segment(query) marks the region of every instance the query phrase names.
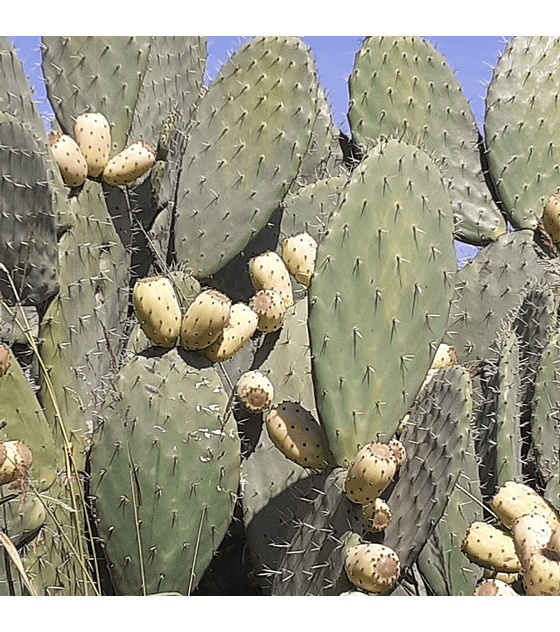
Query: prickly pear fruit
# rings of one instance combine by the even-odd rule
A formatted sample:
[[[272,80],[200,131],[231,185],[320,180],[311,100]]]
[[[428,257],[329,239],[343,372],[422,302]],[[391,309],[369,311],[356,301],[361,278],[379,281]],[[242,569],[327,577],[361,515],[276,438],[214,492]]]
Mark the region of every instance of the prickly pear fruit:
[[[251,281],[255,290],[273,290],[279,293],[282,297],[286,308],[293,305],[293,295],[291,282],[289,273],[284,263],[279,255],[272,251],[268,251],[253,258],[249,262],[249,270]]]
[[[286,308],[283,298],[279,293],[273,290],[260,290],[254,295],[248,306],[258,315],[258,324],[257,328],[264,333],[268,333],[276,331],[282,327],[285,318]]]
[[[149,145],[143,141],[139,141],[130,145],[110,160],[103,171],[102,178],[106,184],[114,186],[123,186],[131,184],[149,171],[155,162],[155,150]]]
[[[400,572],[400,563],[397,554],[390,548],[381,544],[372,543],[368,544],[360,544],[350,549],[345,560],[345,570],[349,580],[358,588],[377,594],[383,594],[389,591],[398,579]]]
[[[8,348],[0,344],[0,377],[4,376],[8,370],[11,364],[11,354]]]
[[[556,193],[549,198],[544,206],[542,218],[544,227],[554,243],[560,242],[560,194]]]
[[[486,579],[477,586],[473,594],[475,596],[520,596],[506,583],[498,579]]]
[[[477,521],[471,524],[461,543],[461,551],[473,562],[484,568],[490,568],[502,572],[518,572],[522,569],[516,550],[513,538],[508,534],[490,524],[481,521]]]
[[[216,339],[210,346],[203,350],[204,355],[213,362],[221,362],[230,358],[242,348],[256,330],[258,322],[258,316],[249,306],[242,303],[237,303],[231,306],[229,321],[224,327]]]
[[[314,238],[306,232],[302,231],[284,239],[281,246],[282,250],[282,259],[291,276],[298,282],[308,288],[315,266],[317,249],[318,245]]]
[[[266,418],[266,426],[269,437],[277,448],[289,459],[303,467],[319,469],[323,469],[327,466],[332,464],[332,459],[323,430],[311,413],[298,403],[284,401],[272,410]]]
[[[511,531],[517,555],[523,568],[527,568],[528,562],[533,553],[538,552],[547,546],[553,531],[547,521],[546,517],[539,513],[523,514],[515,519],[511,527]]]
[[[33,462],[33,457],[31,451],[26,444],[18,441],[7,441],[5,442],[0,442],[0,485],[11,484],[9,489],[19,489],[22,493],[22,503],[25,502],[28,486],[29,488],[29,470]]]
[[[230,319],[231,301],[226,295],[216,290],[211,289],[201,292],[191,304],[187,310],[181,324],[180,343],[182,347],[188,350],[198,350],[207,348],[216,340]]]
[[[181,312],[172,283],[166,278],[159,275],[138,280],[133,288],[133,303],[136,316],[142,329],[148,338],[158,346],[169,348],[174,346],[179,335],[181,323]]]
[[[362,506],[362,513],[364,529],[372,533],[383,531],[389,525],[392,515],[391,511],[388,505],[384,500],[378,498],[372,503]]]
[[[557,510],[550,505],[547,501],[536,492],[528,486],[514,481],[505,481],[500,487],[491,502],[490,507],[504,525],[509,528],[513,523],[516,518],[522,515],[535,512],[545,516],[551,528],[555,528],[560,521],[560,517]]]
[[[550,538],[547,544],[547,548],[552,551],[560,555],[560,523],[552,530]]]
[[[560,556],[554,552],[542,548],[541,552],[536,552],[531,555],[528,561],[523,577],[523,582],[527,596],[560,596]]]
[[[397,461],[392,449],[386,444],[380,443],[371,443],[362,447],[358,452],[354,462],[349,466],[345,484],[345,493],[352,502],[364,505],[371,503],[382,493],[391,482],[397,470]]]
[[[396,461],[396,465],[398,469],[404,462],[406,458],[406,451],[404,445],[397,439],[391,439],[388,444],[388,446],[391,450]]]
[[[236,385],[236,396],[242,408],[251,414],[255,414],[264,411],[271,405],[274,394],[273,385],[269,379],[259,371],[248,371],[241,376]]]
[[[111,146],[111,137],[109,123],[102,113],[85,113],[76,117],[74,128],[74,139],[85,158],[88,169],[88,175],[92,177],[100,177],[109,161]]]
[[[80,186],[85,182],[88,174],[88,167],[84,156],[75,140],[71,136],[52,131],[49,136],[50,146],[54,157],[58,165],[65,184],[72,188]]]

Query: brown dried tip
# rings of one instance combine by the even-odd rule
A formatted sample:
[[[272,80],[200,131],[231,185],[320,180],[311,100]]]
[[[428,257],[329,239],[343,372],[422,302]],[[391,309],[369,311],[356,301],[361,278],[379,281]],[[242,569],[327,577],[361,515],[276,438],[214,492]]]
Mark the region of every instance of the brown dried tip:
[[[9,489],[20,490],[22,495],[21,504],[25,503],[29,486],[29,473],[33,460],[31,450],[24,443],[16,441],[8,441],[0,444],[2,447],[0,450],[0,485],[11,483]]]
[[[8,348],[0,344],[0,377],[3,377],[7,372],[11,364],[11,354]]]

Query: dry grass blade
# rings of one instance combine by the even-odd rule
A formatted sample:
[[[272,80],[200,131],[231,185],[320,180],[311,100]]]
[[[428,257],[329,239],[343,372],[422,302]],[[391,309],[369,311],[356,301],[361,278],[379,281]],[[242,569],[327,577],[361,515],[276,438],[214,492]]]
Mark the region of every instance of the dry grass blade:
[[[0,543],[6,550],[12,561],[20,574],[25,585],[32,596],[38,596],[34,587],[24,568],[22,561],[18,553],[16,548],[9,538],[4,533],[0,532]]]

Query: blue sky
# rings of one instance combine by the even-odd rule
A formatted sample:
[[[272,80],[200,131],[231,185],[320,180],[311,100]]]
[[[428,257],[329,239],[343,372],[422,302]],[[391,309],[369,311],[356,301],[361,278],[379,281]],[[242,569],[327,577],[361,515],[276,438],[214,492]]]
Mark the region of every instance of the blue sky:
[[[507,38],[503,36],[425,36],[437,48],[456,75],[481,130],[484,116],[484,98],[496,61],[506,45]],[[354,56],[361,46],[362,36],[302,36],[313,53],[321,82],[331,106],[333,121],[340,129],[348,133],[346,114],[348,106],[347,80],[354,62]],[[50,129],[49,121],[52,115],[44,90],[40,68],[39,37],[29,36],[20,36],[11,38],[33,87],[39,110],[46,120],[46,129]],[[247,37],[241,36],[207,36],[208,55],[207,68],[207,81],[213,78],[220,67]],[[457,251],[460,262],[477,252],[470,247],[461,245]]]

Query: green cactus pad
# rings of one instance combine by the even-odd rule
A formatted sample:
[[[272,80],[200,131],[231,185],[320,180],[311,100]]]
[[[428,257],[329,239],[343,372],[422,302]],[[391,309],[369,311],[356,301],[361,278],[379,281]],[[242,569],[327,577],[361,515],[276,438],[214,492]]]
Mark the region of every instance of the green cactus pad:
[[[18,295],[17,299],[3,270],[0,274],[0,290],[3,296],[12,300],[21,300],[27,303],[38,304],[49,300],[58,288],[58,272],[56,242],[56,219],[53,209],[46,158],[46,146],[42,145],[27,125],[6,112],[0,112],[0,170],[7,176],[0,180],[0,197],[2,208],[0,219],[0,260],[12,276]]]
[[[48,98],[56,118],[64,133],[72,135],[75,117],[87,111],[102,112],[110,124],[112,141],[112,153],[115,154],[124,149],[143,77],[147,69],[150,46],[150,37],[118,36],[43,36],[42,41],[42,66]]]
[[[529,230],[519,230],[501,236],[493,243],[480,250],[457,274],[457,296],[451,308],[448,330],[445,341],[454,348],[460,363],[485,359],[493,355],[493,345],[504,318],[511,318],[511,313],[519,307],[530,288],[538,284],[557,285],[560,280],[560,269],[556,261],[543,259],[533,238],[533,232]]]
[[[404,140],[418,144],[437,160],[450,193],[455,221],[455,232],[458,239],[471,244],[481,245],[495,239],[506,230],[505,221],[493,200],[483,174],[480,156],[480,137],[474,117],[455,76],[440,54],[429,42],[417,37],[397,37],[380,36],[367,38],[356,56],[354,67],[349,79],[350,105],[348,115],[353,139],[366,148],[380,135],[395,135]]]
[[[187,264],[197,278],[204,278],[218,271],[245,247],[253,236],[263,228],[295,179],[303,157],[310,143],[316,115],[317,83],[314,63],[305,45],[299,39],[288,37],[265,37],[251,40],[228,60],[199,103],[190,126],[178,184],[174,247],[178,261]]]
[[[20,441],[26,444],[32,452],[33,462],[30,471],[31,482],[39,490],[46,490],[54,483],[57,473],[57,465],[55,445],[53,433],[32,388],[15,356],[10,351],[11,359],[10,366],[6,374],[0,377],[0,406],[3,423],[0,433],[0,441]]]
[[[59,421],[55,421],[58,407],[68,436],[73,443],[79,469],[84,467],[84,443],[97,421],[97,416],[108,384],[116,374],[129,300],[128,275],[128,256],[119,238],[107,209],[100,183],[88,180],[79,195],[71,199],[71,208],[75,216],[75,225],[61,236],[59,247],[61,290],[49,306],[40,324],[41,356],[47,372],[40,371],[41,399],[47,418],[54,428],[58,443],[61,439]],[[55,403],[48,385],[48,380],[52,384]]]
[[[495,68],[487,93],[484,125],[490,173],[495,181],[509,219],[514,227],[536,230],[545,203],[551,195],[560,190],[560,147],[557,140],[560,133],[560,108],[558,86],[560,79],[560,37],[516,36],[509,41]]]
[[[99,530],[110,565],[112,580],[118,595],[138,595],[174,591],[187,595],[195,588],[225,533],[232,517],[239,479],[239,443],[234,418],[225,414],[228,400],[214,367],[196,368],[186,362],[187,355],[183,351],[173,350],[164,354],[138,355],[124,365],[115,384],[115,389],[101,410],[104,422],[95,436],[91,459],[92,485]]]
[[[319,415],[328,437],[330,448],[341,466],[352,462],[359,448],[372,441],[389,439],[410,406],[429,368],[446,327],[456,267],[452,236],[452,215],[449,199],[438,170],[422,150],[402,142],[392,140],[381,144],[357,167],[329,224],[328,232],[319,245],[315,273],[309,289],[310,305],[309,323],[313,371]]]
[[[405,448],[407,457],[400,469],[398,478],[387,500],[394,516],[385,532],[383,543],[397,552],[404,571],[413,564],[444,513],[450,495],[458,481],[463,481],[462,473],[472,470],[473,453],[467,454],[467,450],[472,449],[471,429],[472,397],[472,387],[468,371],[460,366],[441,368],[421,393],[410,413],[410,417],[401,440]]]

